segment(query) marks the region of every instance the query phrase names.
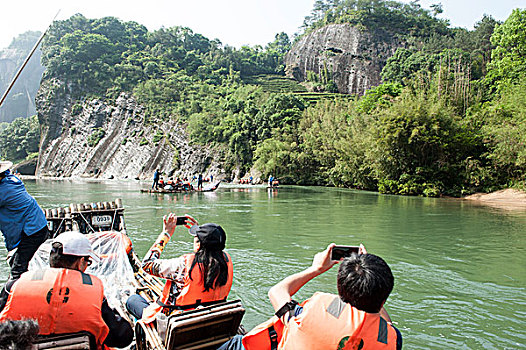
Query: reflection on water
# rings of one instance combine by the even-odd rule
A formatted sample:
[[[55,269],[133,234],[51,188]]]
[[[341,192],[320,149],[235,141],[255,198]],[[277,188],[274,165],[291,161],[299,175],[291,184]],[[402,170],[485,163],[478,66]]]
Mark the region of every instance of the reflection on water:
[[[227,233],[227,247],[234,261],[235,278],[231,298],[242,299],[247,311],[243,322],[248,329],[272,315],[272,309],[266,295],[269,288],[286,276],[309,266],[313,255],[332,242],[354,245],[363,242],[369,251],[384,257],[395,273],[395,288],[386,306],[394,321],[403,333],[405,349],[438,349],[451,348],[474,349],[522,349],[526,343],[526,265],[525,212],[506,212],[456,200],[387,196],[369,192],[311,187],[283,187],[276,189],[252,186],[234,188],[223,185],[215,192],[183,194],[145,194],[139,192],[140,185],[133,181],[100,183],[65,180],[28,182],[27,187],[43,207],[65,206],[72,202],[95,202],[123,198],[127,228],[139,255],[143,256],[162,228],[161,217],[171,211],[193,216],[201,222],[215,222],[222,225]],[[318,290],[336,292],[335,282],[336,270],[334,269],[307,284],[297,295],[298,301]],[[174,257],[192,250],[192,239],[184,229],[178,228],[162,256]],[[8,270],[5,264],[0,264],[0,280],[7,279]]]

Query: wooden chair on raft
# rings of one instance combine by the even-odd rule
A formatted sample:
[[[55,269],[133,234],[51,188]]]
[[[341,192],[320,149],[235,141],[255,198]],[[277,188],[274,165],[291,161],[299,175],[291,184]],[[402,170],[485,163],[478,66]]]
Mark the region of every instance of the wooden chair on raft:
[[[136,325],[136,338],[137,350],[155,349],[158,350],[176,350],[180,349],[201,350],[210,350],[215,349],[221,344],[227,341],[240,332],[240,327],[242,318],[245,311],[239,299],[234,301],[219,303],[214,305],[180,313],[169,317],[167,323],[166,334],[163,340],[159,335],[159,333],[153,324],[145,325],[139,322]]]
[[[89,332],[79,332],[77,333],[73,333],[54,335],[39,336],[33,344],[31,350],[79,350],[96,350],[96,343],[94,338]]]

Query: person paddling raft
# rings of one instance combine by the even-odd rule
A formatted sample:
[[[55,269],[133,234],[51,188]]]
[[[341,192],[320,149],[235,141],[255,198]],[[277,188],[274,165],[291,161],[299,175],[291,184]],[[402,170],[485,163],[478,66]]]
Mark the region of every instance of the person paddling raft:
[[[203,187],[202,182],[203,184],[203,178],[202,174],[199,174],[198,177],[197,189],[198,191],[202,191]]]
[[[11,270],[6,286],[11,286],[22,274],[28,270],[29,262],[42,243],[46,240],[49,234],[45,214],[36,201],[27,191],[22,181],[8,170],[12,167],[13,163],[8,161],[0,161],[0,230],[4,236],[6,248],[11,256],[9,263]],[[8,297],[4,286],[0,294],[0,301],[4,300]]]
[[[268,182],[268,187],[273,187],[273,183],[274,177],[271,175],[269,175]]]
[[[159,169],[156,169],[154,173],[153,178],[152,191],[153,189],[157,190],[159,185],[160,173]]]

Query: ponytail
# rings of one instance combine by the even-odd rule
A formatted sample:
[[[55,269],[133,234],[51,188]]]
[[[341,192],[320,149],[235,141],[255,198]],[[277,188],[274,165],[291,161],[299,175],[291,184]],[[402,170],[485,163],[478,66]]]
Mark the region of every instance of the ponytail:
[[[203,246],[196,252],[188,274],[192,280],[191,272],[197,263],[203,277],[204,292],[208,292],[209,290],[226,284],[228,280],[228,267],[225,253],[219,249],[213,249]]]

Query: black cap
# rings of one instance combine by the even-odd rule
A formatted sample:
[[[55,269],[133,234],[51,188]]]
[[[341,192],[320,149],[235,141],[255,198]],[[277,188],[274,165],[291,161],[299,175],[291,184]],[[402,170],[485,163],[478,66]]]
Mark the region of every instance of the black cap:
[[[190,228],[189,231],[190,234],[197,237],[202,245],[209,247],[217,247],[224,250],[226,239],[226,234],[222,227],[214,223],[207,223],[202,225],[195,225]]]

